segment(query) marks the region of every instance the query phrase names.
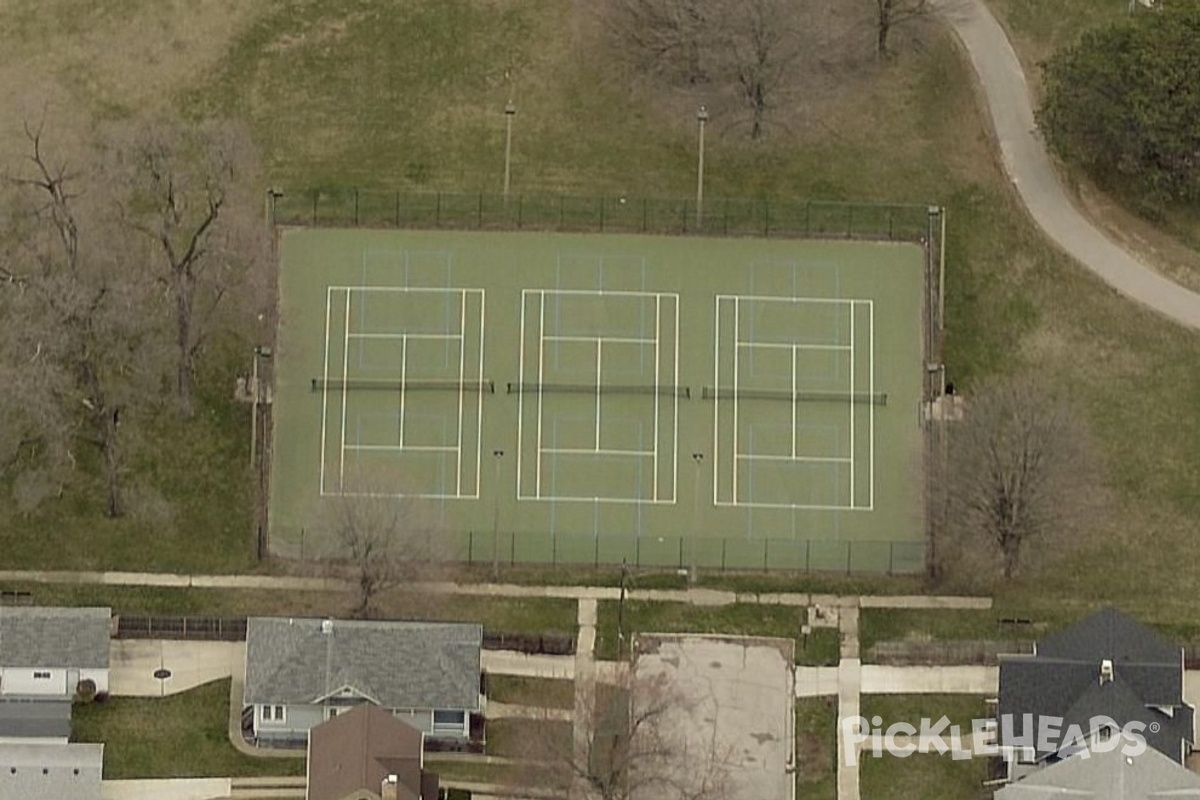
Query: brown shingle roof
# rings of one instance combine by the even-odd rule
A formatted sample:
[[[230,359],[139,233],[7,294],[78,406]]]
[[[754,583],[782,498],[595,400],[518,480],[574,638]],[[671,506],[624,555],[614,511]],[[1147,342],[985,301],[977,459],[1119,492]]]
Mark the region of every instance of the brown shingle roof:
[[[361,704],[312,729],[310,734],[308,800],[343,800],[365,790],[377,797],[385,777],[394,774],[398,777],[399,800],[429,800],[436,797],[436,787],[432,795],[422,796],[422,734],[387,711],[372,704]]]

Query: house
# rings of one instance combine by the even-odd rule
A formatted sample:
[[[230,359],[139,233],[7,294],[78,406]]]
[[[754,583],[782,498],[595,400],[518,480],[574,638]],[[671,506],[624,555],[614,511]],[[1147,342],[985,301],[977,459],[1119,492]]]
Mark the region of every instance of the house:
[[[1132,723],[1141,723],[1146,743],[1175,763],[1183,763],[1194,742],[1194,708],[1183,700],[1184,663],[1182,649],[1133,619],[1112,608],[1105,608],[1035,645],[1032,655],[1005,655],[1000,657],[1000,689],[998,703],[998,742],[1006,759],[1010,779],[1034,766],[1046,766],[1071,754],[1079,747],[1108,738]],[[1075,725],[1085,741],[1066,741],[1064,736],[1040,737],[1041,730],[1049,727],[1066,733]]]
[[[1049,798],[1070,798],[1074,800],[1200,800],[1200,777],[1153,748],[1148,748],[1138,756],[1127,756],[1119,746],[1106,751],[1075,755],[1031,774],[1016,783],[1004,787],[995,794],[995,800],[1045,800]]]
[[[67,744],[71,733],[71,721],[72,705],[70,701],[62,699],[20,698],[0,698],[0,744],[24,743],[29,744]]]
[[[374,800],[438,800],[438,775],[424,771],[424,734],[380,707],[369,704],[361,704],[313,728],[309,735],[307,766],[307,800],[344,800],[349,797]]]
[[[111,609],[102,608],[0,607],[0,696],[10,696],[72,699],[83,685],[90,693],[108,692]]]
[[[23,800],[101,800],[103,744],[0,744],[0,798],[19,798]]]
[[[270,618],[248,620],[244,704],[252,709],[252,730],[255,741],[274,744],[300,744],[307,740],[309,729],[358,704],[371,703],[388,710],[417,729],[435,738],[466,739],[469,735],[470,714],[480,710],[480,658],[483,628],[475,624]]]

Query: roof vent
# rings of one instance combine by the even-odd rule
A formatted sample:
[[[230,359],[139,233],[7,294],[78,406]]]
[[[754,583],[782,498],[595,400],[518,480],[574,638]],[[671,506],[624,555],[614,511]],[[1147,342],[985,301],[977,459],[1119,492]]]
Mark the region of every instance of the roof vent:
[[[1109,659],[1105,659],[1101,661],[1100,672],[1100,684],[1102,685],[1112,681],[1114,676],[1113,662]]]
[[[322,634],[328,634],[332,633],[333,629],[333,620],[329,619],[324,619],[321,623],[321,630]],[[1110,673],[1111,671],[1111,663],[1110,665]]]

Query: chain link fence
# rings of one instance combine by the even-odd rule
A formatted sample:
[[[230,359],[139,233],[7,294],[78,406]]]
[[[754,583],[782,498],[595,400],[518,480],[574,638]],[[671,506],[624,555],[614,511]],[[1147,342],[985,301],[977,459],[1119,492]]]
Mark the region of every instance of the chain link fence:
[[[466,531],[462,536],[461,551],[469,565],[570,565],[595,567],[625,563],[632,567],[639,567],[733,571],[906,574],[920,571],[924,562],[924,543],[873,540],[704,538],[646,535],[640,536],[603,533],[597,536],[561,535],[551,532],[516,532]]]
[[[930,234],[930,214],[939,211],[928,206],[793,200],[714,199],[706,201],[701,212],[693,200],[535,194],[509,194],[446,192],[411,192],[340,188],[327,188],[271,195],[270,214],[273,224],[289,226],[554,231],[634,233],[922,241]]]

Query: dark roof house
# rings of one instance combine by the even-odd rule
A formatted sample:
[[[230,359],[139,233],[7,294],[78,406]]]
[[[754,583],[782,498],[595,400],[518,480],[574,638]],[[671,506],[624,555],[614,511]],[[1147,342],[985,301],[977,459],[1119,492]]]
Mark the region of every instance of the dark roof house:
[[[1137,621],[1112,608],[1105,608],[1037,644],[1032,655],[1005,655],[1000,658],[999,735],[1001,747],[1032,746],[1036,763],[1049,763],[1061,757],[1062,741],[1049,749],[1036,745],[1042,717],[1053,718],[1054,727],[1062,732],[1077,724],[1085,736],[1095,732],[1092,722],[1097,717],[1111,719],[1119,729],[1135,721],[1145,725],[1142,734],[1149,745],[1177,763],[1182,763],[1194,741],[1194,708],[1183,700],[1183,650]]]
[[[309,737],[307,771],[307,800],[343,800],[350,798],[397,800],[437,800],[439,785],[438,776],[423,770],[423,734],[378,706],[366,704],[357,706],[313,728]]]
[[[1200,800],[1200,777],[1151,747],[1136,756],[1125,755],[1119,746],[1106,751],[1076,755],[1037,771],[1020,781],[1003,788],[995,794],[995,800],[1049,800],[1063,798],[1074,800]]]
[[[107,669],[109,665],[111,610],[107,608],[9,607],[0,606],[0,668],[17,667],[69,667],[87,669]]]
[[[482,626],[472,624],[272,618],[259,617],[248,620],[245,704],[314,704],[347,690],[366,700],[390,709],[455,709],[478,710]]]

